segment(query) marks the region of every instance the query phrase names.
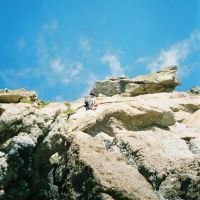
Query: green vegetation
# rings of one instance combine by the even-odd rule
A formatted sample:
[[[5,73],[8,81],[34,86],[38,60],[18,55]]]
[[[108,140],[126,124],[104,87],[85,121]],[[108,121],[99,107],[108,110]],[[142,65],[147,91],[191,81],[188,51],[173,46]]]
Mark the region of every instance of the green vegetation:
[[[48,102],[47,102],[40,100],[35,101],[37,102],[38,106],[38,108],[42,108],[48,105],[50,103]]]
[[[46,102],[41,100],[36,100],[35,102],[37,103],[38,107],[38,108],[42,108],[48,105],[49,103],[50,102]],[[28,97],[24,97],[20,99],[20,102],[23,103],[33,103],[33,101]]]
[[[24,97],[20,99],[20,102],[23,103],[32,103],[31,99],[27,97]]]
[[[70,106],[71,108],[71,106],[70,102],[65,102],[64,105],[69,108]]]
[[[76,111],[72,109],[68,108],[70,109],[65,110],[63,113],[68,115],[69,116],[76,113]]]
[[[71,108],[71,104],[69,102],[65,102],[64,104],[67,108],[63,113],[67,115],[68,117],[68,118],[72,115],[76,113],[76,111]]]

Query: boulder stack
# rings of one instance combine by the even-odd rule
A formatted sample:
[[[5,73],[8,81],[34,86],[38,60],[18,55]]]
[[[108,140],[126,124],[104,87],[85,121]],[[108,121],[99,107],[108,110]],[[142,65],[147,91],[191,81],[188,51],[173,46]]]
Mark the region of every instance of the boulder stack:
[[[42,107],[24,103],[10,104],[0,104],[0,200],[103,200],[200,200],[200,128],[199,124],[200,116],[200,96],[183,92],[175,92],[171,93],[161,93],[141,95],[134,97],[126,97],[119,95],[108,97],[95,97],[98,106],[96,110],[85,111],[83,99],[70,103],[50,103]],[[69,107],[76,111],[68,117]]]
[[[35,102],[33,101],[37,100],[37,93],[34,91],[28,91],[24,89],[11,90],[5,89],[4,90],[0,90],[0,103],[18,103],[22,101],[23,102]]]
[[[169,93],[165,92],[127,97],[122,95],[96,97],[95,101],[98,105],[96,110],[86,110],[84,106],[84,98],[74,102],[66,102],[60,103],[52,102],[48,104],[24,103],[0,103],[0,200],[105,200],[200,200],[200,95],[177,91]],[[109,83],[125,83],[123,90],[127,92],[130,85],[145,86],[145,92],[152,92],[169,91],[179,84],[175,77],[176,68],[171,67],[151,75],[138,77],[129,82],[127,77],[112,78]],[[134,95],[139,93],[132,89],[129,94]],[[26,101],[20,96],[19,101]],[[12,92],[5,90],[3,94]],[[114,90],[108,90],[114,94]],[[110,88],[105,85],[106,90]]]
[[[100,94],[107,96],[112,96],[118,94],[123,94],[127,96],[135,96],[143,94],[155,93],[166,92],[172,92],[175,88],[177,86],[181,83],[177,80],[176,76],[177,68],[176,66],[170,66],[168,67],[163,68],[159,71],[148,75],[139,76],[133,79],[130,79],[124,76],[120,77],[115,77],[108,80],[98,81],[95,84],[91,92],[92,95],[97,96]]]
[[[200,94],[200,87],[194,87],[190,89],[189,92],[195,94]]]

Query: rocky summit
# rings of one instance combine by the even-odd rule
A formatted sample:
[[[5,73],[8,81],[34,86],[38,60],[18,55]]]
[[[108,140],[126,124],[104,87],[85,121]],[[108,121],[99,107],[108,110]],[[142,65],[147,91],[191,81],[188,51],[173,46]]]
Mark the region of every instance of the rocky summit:
[[[179,83],[174,75],[176,67],[170,67],[148,76],[138,77],[130,81],[125,77],[109,80],[109,84],[103,86],[106,92],[96,84],[92,90],[96,96],[97,109],[86,111],[83,99],[70,103],[66,102],[60,103],[39,104],[36,102],[0,103],[0,200],[111,200],[200,200],[200,194],[200,94],[172,91]],[[118,88],[122,82],[123,87],[119,90],[111,90],[113,81]],[[120,95],[130,91],[130,96]],[[136,90],[138,86],[145,89]],[[104,96],[98,96],[101,92]]]
[[[142,94],[156,93],[161,92],[172,92],[175,88],[177,86],[181,83],[177,80],[176,75],[177,67],[175,66],[170,66],[168,67],[162,68],[161,70],[155,73],[149,75],[139,76],[135,78],[131,79],[125,76],[119,77],[115,77],[108,79],[110,80],[97,81],[91,91],[91,94],[95,96],[104,95],[108,96],[112,96],[118,94],[122,94],[126,96],[134,96]]]

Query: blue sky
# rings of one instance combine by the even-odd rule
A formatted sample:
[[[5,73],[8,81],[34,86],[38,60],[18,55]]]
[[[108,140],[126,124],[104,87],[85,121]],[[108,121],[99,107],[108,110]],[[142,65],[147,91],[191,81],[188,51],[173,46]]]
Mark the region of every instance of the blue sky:
[[[88,92],[95,80],[124,74],[130,77],[155,71],[163,66],[175,64],[179,66],[179,74],[182,84],[177,90],[186,90],[193,86],[200,85],[200,0],[105,0],[0,0],[0,88],[24,88],[38,91],[40,99],[53,101],[58,100],[74,100],[88,93]]]

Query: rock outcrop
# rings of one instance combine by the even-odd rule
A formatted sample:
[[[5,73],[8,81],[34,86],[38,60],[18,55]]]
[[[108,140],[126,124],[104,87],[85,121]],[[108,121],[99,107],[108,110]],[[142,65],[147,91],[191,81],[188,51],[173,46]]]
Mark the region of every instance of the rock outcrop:
[[[142,94],[156,93],[165,92],[172,92],[175,88],[176,86],[180,85],[179,81],[177,80],[176,75],[177,67],[175,66],[169,66],[171,67],[166,67],[155,73],[149,75],[139,76],[133,79],[129,79],[126,77],[120,77],[112,78],[108,80],[98,81],[96,83],[91,91],[91,95],[97,96],[100,94],[107,96],[112,96],[118,94],[123,94],[127,96],[136,96]]]
[[[194,87],[190,89],[189,92],[195,94],[200,94],[200,87]]]
[[[5,89],[6,90],[1,90],[0,93],[0,103],[19,103],[20,101],[25,102],[33,102],[37,100],[37,93],[34,91],[29,91],[22,89],[15,90],[11,90]]]
[[[0,104],[0,200],[104,200],[200,200],[200,129],[198,121],[200,114],[200,95],[183,92],[163,92],[154,94],[148,94],[132,97],[124,97],[120,95],[109,97],[95,97],[98,104],[97,110],[85,111],[83,99],[72,103],[51,103],[42,106],[35,103]]]

